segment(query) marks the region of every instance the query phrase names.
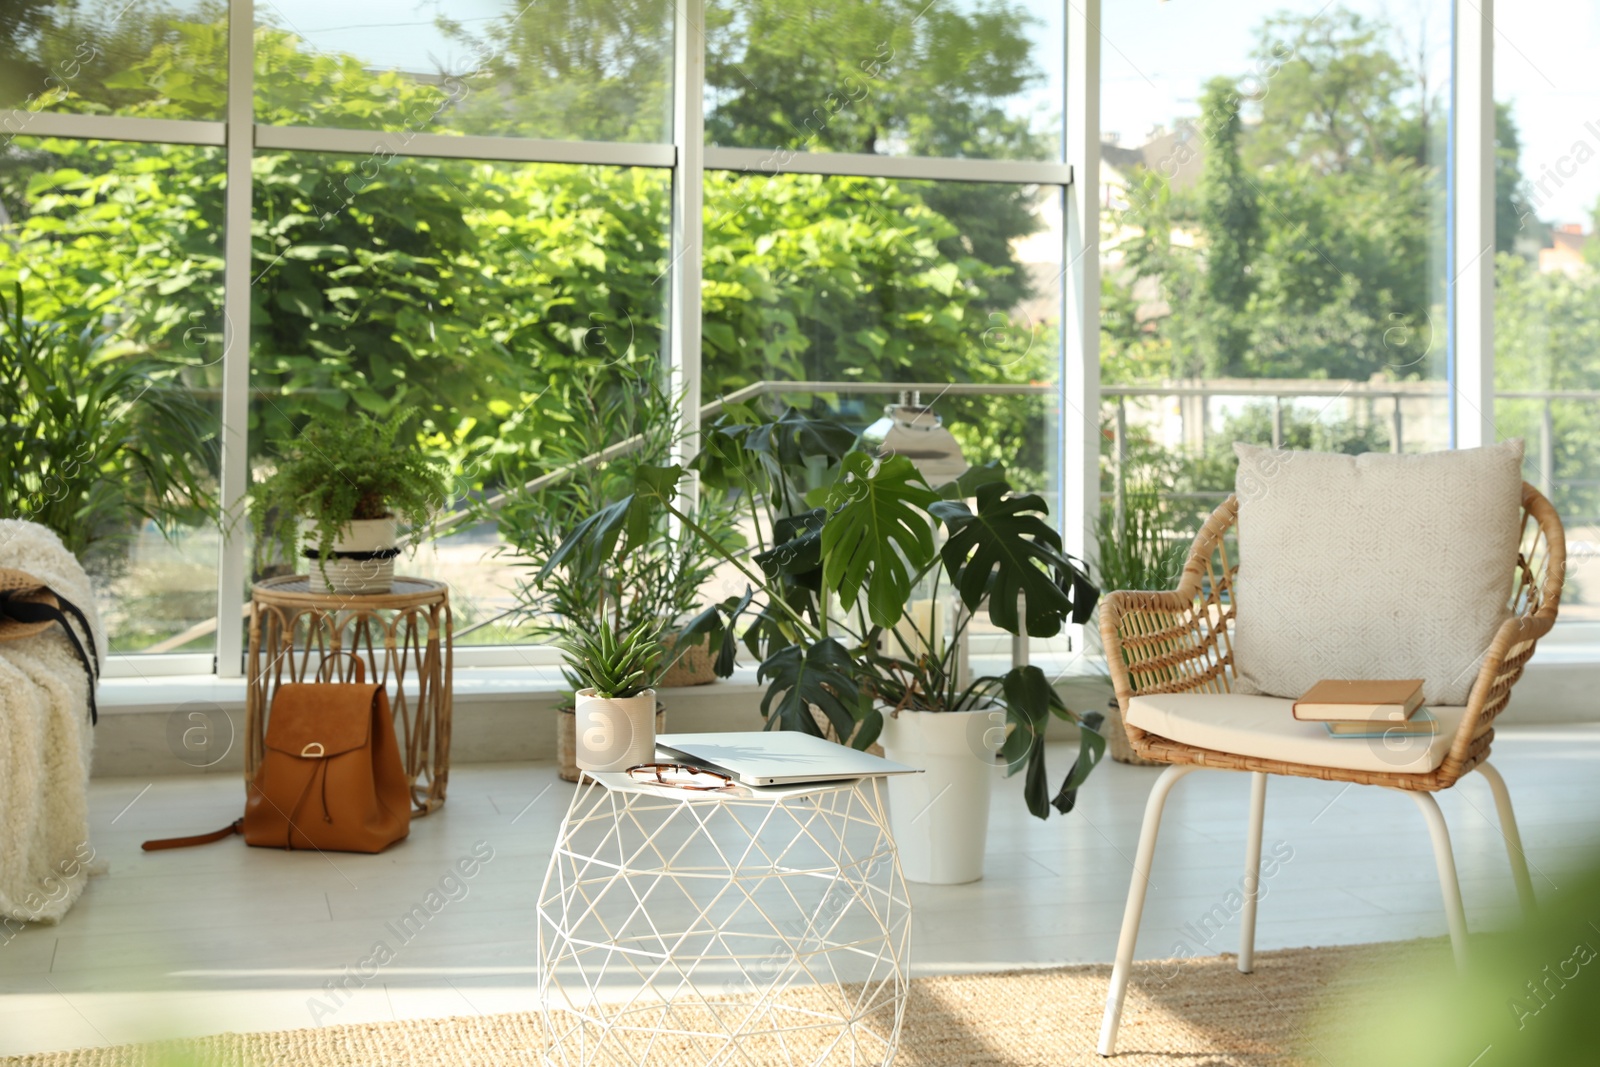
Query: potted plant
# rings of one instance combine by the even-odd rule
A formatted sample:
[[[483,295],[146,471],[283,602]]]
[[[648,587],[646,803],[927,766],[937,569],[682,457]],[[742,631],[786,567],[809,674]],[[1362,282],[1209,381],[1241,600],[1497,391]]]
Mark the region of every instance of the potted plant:
[[[622,612],[607,612],[602,605],[600,625],[592,629],[580,623],[571,626],[561,644],[568,668],[580,683],[575,694],[576,764],[580,771],[616,771],[655,760],[656,695],[653,686],[662,656],[659,625],[649,619],[622,630]]]
[[[449,496],[449,481],[438,463],[414,443],[402,443],[399,438],[411,412],[399,411],[383,421],[361,414],[311,423],[292,441],[279,443],[276,467],[256,485],[249,507],[259,545],[275,544],[288,560],[301,553],[311,561],[310,581],[313,591],[360,594],[388,592],[393,581],[394,558],[400,554],[397,523],[404,519],[414,539],[426,531]]]
[[[683,631],[719,634],[726,649],[737,635],[763,659],[757,677],[768,685],[760,706],[770,726],[822,733],[812,710],[820,710],[837,736],[862,749],[883,737],[914,763],[937,761],[949,779],[939,785],[939,809],[928,819],[923,805],[891,799],[891,814],[907,877],[924,881],[965,881],[980,875],[990,773],[1024,774],[1024,796],[1033,815],[1070,810],[1077,789],[1104,750],[1093,716],[1077,717],[1061,703],[1040,668],[1025,665],[993,678],[961,679],[955,645],[927,632],[912,642],[904,625],[913,589],[943,579],[963,612],[986,611],[997,627],[1012,633],[1055,635],[1068,619],[1082,623],[1094,608],[1096,592],[1078,564],[1065,554],[1038,495],[1014,493],[996,468],[978,468],[937,493],[925,483],[908,458],[853,450],[854,433],[819,414],[789,410],[773,421],[736,407],[705,435],[694,466],[704,486],[722,491],[729,506],[745,509],[761,537],[744,553],[713,547],[749,584],[744,595],[710,606]],[[641,468],[632,493],[580,523],[555,553],[603,550],[658,510],[670,515],[682,529],[711,540],[694,516],[678,505],[679,467]],[[1052,801],[1044,760],[1044,729],[1051,715],[1080,723],[1080,756]]]
[[[1187,557],[1187,545],[1169,538],[1166,532],[1166,514],[1155,486],[1140,484],[1124,489],[1121,508],[1111,504],[1103,508],[1096,525],[1096,552],[1095,571],[1100,587],[1105,590],[1168,590],[1176,584]],[[1125,732],[1119,702],[1113,692],[1108,701],[1104,726],[1111,757],[1118,762],[1148,766],[1158,765],[1135,754]]]
[[[534,636],[561,643],[572,633],[630,633],[650,626],[663,637],[657,684],[682,684],[679,668],[711,639],[700,635],[674,641],[673,625],[694,612],[715,560],[710,544],[698,537],[675,536],[665,514],[654,515],[624,551],[571,551],[551,562],[578,518],[608,509],[628,495],[642,467],[668,462],[678,441],[677,404],[656,376],[655,368],[636,369],[623,365],[596,371],[574,382],[564,405],[569,417],[561,437],[542,442],[548,470],[528,484],[536,488],[511,491],[487,517],[492,517],[523,576],[517,583],[517,617]],[[570,666],[564,671],[569,693],[556,712],[559,773],[567,781],[578,781],[576,691],[587,685]],[[735,544],[725,521],[704,504],[695,510],[703,526],[725,545]],[[524,456],[517,456],[517,465],[499,472],[503,479],[522,476]],[[724,677],[732,671],[731,657],[716,655],[714,664]],[[664,726],[663,711],[657,701],[657,729]]]

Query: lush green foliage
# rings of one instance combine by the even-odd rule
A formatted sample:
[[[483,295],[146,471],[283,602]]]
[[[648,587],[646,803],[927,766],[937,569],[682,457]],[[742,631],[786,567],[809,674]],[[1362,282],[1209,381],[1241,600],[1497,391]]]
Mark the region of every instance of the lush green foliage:
[[[581,625],[569,626],[560,640],[568,670],[582,688],[591,688],[595,696],[605,699],[623,699],[639,695],[651,688],[657,675],[662,653],[660,624],[652,619],[625,629],[608,619],[592,629]]]
[[[1103,590],[1169,590],[1176,586],[1186,561],[1188,546],[1186,538],[1173,536],[1169,530],[1170,521],[1157,489],[1147,483],[1127,487],[1121,515],[1113,505],[1103,508],[1096,525],[1095,577]]]
[[[743,574],[750,586],[745,595],[710,607],[682,628],[682,635],[719,634],[726,649],[749,614],[743,635],[747,646],[763,658],[757,677],[768,685],[761,707],[771,726],[821,733],[811,709],[820,709],[838,737],[864,749],[882,731],[882,708],[957,711],[998,704],[1007,708],[1009,773],[1025,771],[1024,794],[1031,812],[1044,819],[1052,806],[1043,762],[1044,727],[1051,715],[1080,723],[1082,734],[1080,760],[1053,802],[1060,811],[1071,810],[1077,785],[1097,760],[1103,743],[1090,721],[1072,715],[1035,667],[963,682],[958,671],[959,638],[985,599],[994,624],[1013,633],[1052,636],[1068,621],[1084,622],[1098,595],[1078,563],[1065,554],[1037,496],[1014,494],[995,467],[976,468],[936,493],[904,455],[876,457],[851,449],[854,435],[821,412],[790,411],[769,422],[737,406],[704,433],[703,449],[693,463],[706,492],[725,493],[731,507],[745,509],[761,543],[733,553],[677,504],[681,468],[641,467],[631,494],[576,521],[552,561],[589,551],[606,557],[627,552],[630,530],[669,514]],[[936,604],[940,580],[948,581],[963,606],[947,641],[920,629],[905,610],[914,590],[930,586]],[[946,535],[941,549],[933,533],[940,524]]]
[[[61,537],[68,550],[80,556],[99,543],[126,535],[131,515],[166,526],[203,520],[215,510],[210,473],[218,460],[213,415],[176,381],[178,370],[131,343],[120,343],[87,325],[75,331],[63,323],[35,319],[21,285],[15,285],[9,300],[0,292],[0,490],[0,517],[24,519],[46,525]]]
[[[559,639],[570,630],[592,634],[608,626],[627,633],[652,624],[658,632],[694,613],[714,562],[713,550],[703,539],[675,536],[663,513],[641,531],[616,530],[626,544],[561,546],[575,516],[605,513],[631,492],[643,468],[670,463],[678,438],[678,405],[650,372],[623,368],[624,389],[600,390],[601,373],[591,370],[587,387],[578,389],[561,434],[546,441],[546,457],[557,465],[546,483],[531,491],[517,487],[482,509],[495,524],[523,577],[517,582],[518,615],[533,635]],[[698,509],[698,521],[722,545],[735,548],[737,539],[725,511],[704,501]],[[514,478],[515,463],[508,462],[504,478]],[[713,652],[721,652],[721,634],[714,637]],[[676,656],[692,642],[687,640],[674,647]]]
[[[283,445],[273,471],[256,484],[249,506],[259,545],[274,542],[287,560],[298,557],[301,519],[309,522],[308,540],[314,537],[319,558],[326,560],[350,522],[395,517],[410,525],[413,538],[423,539],[437,512],[448,501],[449,481],[435,458],[405,439],[411,412],[402,411],[380,421],[362,413],[351,416],[325,418],[312,423]]]

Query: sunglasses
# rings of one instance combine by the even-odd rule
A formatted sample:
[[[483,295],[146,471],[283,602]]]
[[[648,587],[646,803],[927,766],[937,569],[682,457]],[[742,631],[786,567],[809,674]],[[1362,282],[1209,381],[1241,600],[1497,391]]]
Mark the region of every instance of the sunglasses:
[[[707,768],[677,763],[649,763],[629,767],[625,773],[634,781],[688,790],[712,791],[731,787],[734,783],[730,776]]]

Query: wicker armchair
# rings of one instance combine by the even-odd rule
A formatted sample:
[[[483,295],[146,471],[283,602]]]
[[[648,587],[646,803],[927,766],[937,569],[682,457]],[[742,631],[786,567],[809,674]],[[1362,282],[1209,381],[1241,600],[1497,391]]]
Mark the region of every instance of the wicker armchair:
[[[1282,761],[1203,748],[1150,733],[1127,721],[1131,700],[1157,694],[1226,694],[1234,691],[1235,667],[1231,636],[1237,609],[1231,592],[1238,565],[1230,560],[1229,535],[1238,522],[1238,499],[1231,497],[1216,509],[1196,537],[1177,590],[1170,592],[1114,591],[1101,602],[1100,615],[1104,649],[1129,740],[1138,755],[1168,765],[1152,789],[1146,811],[1099,1043],[1101,1055],[1112,1055],[1163,807],[1176,780],[1202,767],[1253,773],[1246,862],[1247,894],[1241,916],[1240,972],[1252,970],[1257,887],[1267,775],[1280,774],[1379,786],[1405,791],[1418,803],[1430,830],[1454,951],[1464,961],[1466,928],[1448,832],[1433,793],[1451,786],[1474,769],[1485,775],[1493,792],[1520,899],[1525,908],[1533,907],[1532,889],[1508,791],[1502,778],[1487,760],[1494,734],[1493,725],[1536,646],[1556,620],[1565,571],[1565,536],[1559,516],[1544,495],[1524,482],[1521,546],[1515,565],[1511,611],[1482,660],[1463,715],[1440,765],[1422,772],[1359,770]]]

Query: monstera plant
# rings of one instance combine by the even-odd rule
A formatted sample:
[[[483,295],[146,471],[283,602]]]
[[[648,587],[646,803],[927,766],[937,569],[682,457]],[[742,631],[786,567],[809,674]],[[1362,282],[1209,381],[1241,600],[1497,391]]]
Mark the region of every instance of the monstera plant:
[[[1063,704],[1036,665],[968,679],[959,672],[959,636],[980,612],[1002,631],[1047,638],[1089,617],[1099,596],[1080,564],[1065,553],[1041,496],[1015,492],[997,467],[978,468],[935,490],[904,455],[876,456],[858,448],[855,433],[817,409],[764,419],[751,408],[732,406],[702,436],[702,450],[691,463],[700,493],[716,493],[743,515],[751,543],[740,552],[703,526],[685,499],[686,471],[678,466],[642,466],[630,493],[577,522],[551,559],[555,567],[567,553],[596,551],[608,557],[637,550],[660,513],[703,540],[747,583],[743,594],[706,607],[682,632],[709,635],[723,671],[731,671],[736,640],[761,659],[757,678],[768,686],[760,705],[770,727],[834,734],[861,749],[895,732],[899,721],[926,714],[987,716],[988,725],[961,723],[961,758],[979,769],[987,811],[987,774],[993,766],[1024,775],[1024,798],[1034,816],[1072,809],[1076,791],[1104,751],[1096,714],[1077,716]],[[1080,757],[1052,797],[1045,765],[1044,728],[1052,716],[1080,724]],[[941,588],[956,607],[950,632],[907,613],[914,593],[930,589],[937,603]]]

